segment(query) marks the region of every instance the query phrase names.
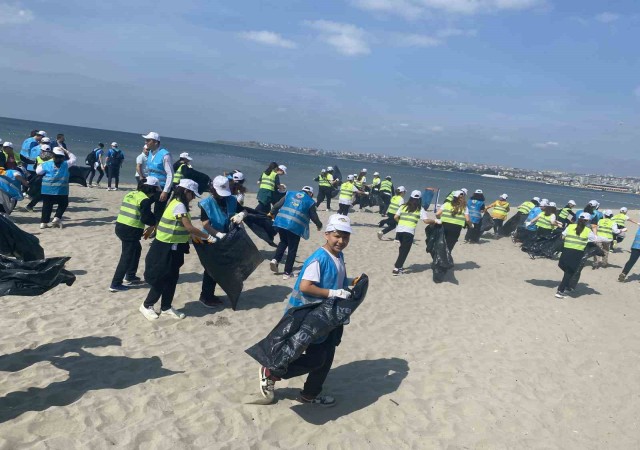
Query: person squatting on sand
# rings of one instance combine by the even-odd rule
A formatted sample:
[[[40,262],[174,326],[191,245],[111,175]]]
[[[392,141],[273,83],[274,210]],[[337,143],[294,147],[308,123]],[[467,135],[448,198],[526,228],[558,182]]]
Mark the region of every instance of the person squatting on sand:
[[[43,175],[41,191],[43,203],[40,228],[43,229],[53,227],[62,228],[62,217],[68,205],[69,199],[69,167],[74,165],[77,157],[60,146],[53,149],[53,159],[35,167],[37,175]],[[54,204],[57,205],[56,212],[52,224],[49,223]]]
[[[492,209],[491,216],[494,222],[493,229],[494,234],[494,238],[498,239],[500,237],[500,233],[505,220],[507,219],[510,209],[510,205],[508,201],[507,202],[508,196],[505,192],[498,199],[489,205],[486,209],[488,210]]]
[[[278,231],[280,239],[274,257],[270,262],[271,272],[278,273],[278,265],[284,256],[284,252],[288,251],[284,269],[283,280],[293,277],[293,268],[301,236],[306,241],[309,237],[309,224],[312,220],[320,232],[322,228],[322,223],[318,217],[316,210],[316,205],[313,199],[313,188],[305,185],[300,192],[290,192],[273,206],[270,212],[270,217],[275,217],[274,224]]]
[[[350,219],[344,215],[335,214],[330,217],[325,230],[325,244],[313,253],[305,262],[294,286],[285,311],[291,308],[335,297],[345,299],[351,298],[351,294],[347,289],[352,282],[347,278],[343,250],[348,246],[352,231]],[[289,364],[286,374],[280,378],[271,375],[269,369],[260,367],[260,392],[266,399],[273,400],[275,383],[281,379],[288,379],[308,374],[299,398],[300,402],[325,406],[333,406],[336,399],[327,395],[320,395],[325,380],[333,362],[336,346],[340,343],[344,326],[340,326],[307,347],[304,354]]]

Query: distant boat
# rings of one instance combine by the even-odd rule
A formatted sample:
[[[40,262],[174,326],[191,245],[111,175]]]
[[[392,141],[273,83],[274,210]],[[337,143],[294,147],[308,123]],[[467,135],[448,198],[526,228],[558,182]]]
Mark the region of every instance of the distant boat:
[[[480,176],[485,177],[499,179],[508,179],[508,177],[499,175],[487,174],[483,174]]]

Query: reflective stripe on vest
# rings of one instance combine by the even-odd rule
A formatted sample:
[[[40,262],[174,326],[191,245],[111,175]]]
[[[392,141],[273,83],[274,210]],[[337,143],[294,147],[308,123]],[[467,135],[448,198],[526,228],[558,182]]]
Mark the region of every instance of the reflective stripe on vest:
[[[528,201],[523,203],[518,207],[518,211],[524,214],[528,214],[530,210],[534,207],[535,207],[535,204],[530,201]]]
[[[407,205],[403,205],[400,209],[399,213],[400,217],[398,222],[398,226],[403,226],[411,228],[416,228],[418,222],[420,217],[420,211],[419,207],[415,212],[408,212]]]
[[[182,179],[184,175],[183,176],[182,170],[185,166],[185,164],[181,164],[178,168],[174,173],[173,179],[173,183],[176,185],[179,184],[180,180]]]
[[[597,235],[605,238],[609,240],[613,240],[613,225],[614,223],[612,219],[604,218],[598,221],[597,228]]]
[[[321,172],[318,179],[319,187],[330,187],[331,185],[330,181],[326,178],[326,174],[322,174]]]
[[[157,150],[155,154],[153,152],[149,152],[147,160],[147,168],[149,175],[158,178],[161,186],[164,186],[167,178],[167,174],[164,168],[164,156],[169,153],[166,149],[162,148]]]
[[[590,231],[590,229],[587,225],[579,236],[576,232],[577,224],[572,224],[568,226],[565,238],[564,239],[564,248],[578,250],[584,250],[588,243],[588,239]]]
[[[442,207],[442,212],[441,219],[443,223],[449,223],[460,226],[464,226],[466,220],[464,216],[463,211],[461,211],[460,215],[453,215],[453,208],[451,203],[445,203]]]
[[[68,165],[66,161],[62,162],[59,168],[55,166],[54,161],[49,161],[41,165],[45,173],[42,182],[41,193],[48,195],[68,195],[69,191],[69,183],[68,185],[69,176]]]
[[[173,214],[173,210],[178,203],[180,203],[178,199],[173,199],[167,206],[157,226],[157,230],[156,239],[162,242],[169,243],[187,243],[189,239],[189,233],[183,225],[181,219],[177,219]],[[187,212],[187,216],[190,220],[190,216]]]
[[[392,182],[388,180],[385,180],[381,182],[380,188],[380,192],[385,192],[392,193],[393,182],[392,184]]]
[[[399,195],[395,195],[397,196],[393,196],[391,200],[388,208],[387,211],[388,214],[396,214],[401,205],[401,201],[403,200],[403,197]]]
[[[540,215],[536,223],[538,227],[538,228],[547,229],[553,229],[553,224],[551,223],[550,216],[545,216],[544,214]]]
[[[500,218],[504,218],[508,215],[509,207],[509,203],[507,202],[503,202],[497,201],[493,208],[494,217]]]
[[[572,211],[570,207],[564,207],[560,212],[558,215],[559,219],[564,219],[568,218],[570,210],[571,211]]]
[[[353,197],[353,189],[354,185],[353,183],[348,181],[348,182],[343,183],[340,190],[339,199],[351,200]]]
[[[147,195],[140,191],[132,191],[134,192],[127,193],[123,199],[116,222],[136,228],[144,229],[144,224],[141,220],[141,216],[140,205],[142,201],[148,198]]]
[[[260,180],[260,184],[259,189],[265,189],[271,191],[275,191],[276,189],[275,181],[277,174],[274,169],[269,175],[262,173]]]
[[[626,214],[625,214],[619,213],[621,214],[614,215],[612,218],[612,220],[616,223],[619,228],[624,228],[627,218]]]
[[[374,187],[380,184],[381,183],[381,179],[378,177],[374,177],[372,181],[372,184]]]
[[[309,211],[315,204],[312,198],[303,191],[295,192],[290,192],[286,193],[285,201],[275,218],[274,222],[274,226],[285,229],[305,239],[309,238],[309,224],[310,220]]]

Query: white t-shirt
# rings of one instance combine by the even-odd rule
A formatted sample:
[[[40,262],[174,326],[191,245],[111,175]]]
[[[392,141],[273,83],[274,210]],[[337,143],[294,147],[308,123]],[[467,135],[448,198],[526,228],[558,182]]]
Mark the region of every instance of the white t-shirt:
[[[400,225],[398,225],[395,230],[398,234],[398,232],[402,232],[409,233],[415,235],[415,231],[417,227],[412,227]],[[427,215],[427,211],[426,211],[422,208],[421,207],[420,216],[420,221],[421,221],[428,218]],[[396,214],[398,215],[401,211],[400,208]],[[420,223],[419,221],[418,224]]]
[[[320,269],[320,264],[318,261],[314,261],[306,268],[303,274],[302,279],[310,281],[316,283],[320,282],[321,278]],[[334,263],[336,267],[338,275],[338,282],[337,286],[341,289],[343,285],[345,280],[346,273],[346,269],[343,261],[339,258],[334,256],[330,252],[323,248],[324,251],[330,256]]]
[[[147,155],[143,153],[142,153],[136,157],[136,167],[137,169],[137,165],[141,165],[141,171],[143,176],[146,177],[148,174],[146,166],[147,159]],[[139,176],[139,175],[136,168],[135,176]]]
[[[354,204],[353,203],[353,194],[350,198],[346,199],[339,198],[339,204],[350,205]],[[352,192],[356,192],[359,190],[354,185],[353,188]]]

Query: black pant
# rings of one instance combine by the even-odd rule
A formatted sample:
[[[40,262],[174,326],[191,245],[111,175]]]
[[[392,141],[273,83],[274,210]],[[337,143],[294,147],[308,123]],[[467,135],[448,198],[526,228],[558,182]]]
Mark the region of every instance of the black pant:
[[[279,264],[282,259],[285,251],[288,248],[288,252],[284,268],[284,272],[288,274],[292,273],[300,240],[301,237],[286,229],[278,228],[278,231],[280,239],[276,251],[274,258]]]
[[[332,196],[331,197],[332,192],[332,188],[329,186],[321,186],[320,185],[317,199],[316,206],[317,208],[326,198],[327,209],[330,209]]]
[[[152,286],[144,302],[144,306],[147,308],[153,306],[161,297],[161,310],[165,311],[171,308],[172,303],[179,277],[179,271],[184,262],[184,252],[179,247],[178,250],[173,250],[169,253],[171,261],[170,262],[170,270],[160,285]]]
[[[272,207],[268,204],[262,203],[263,202],[258,202],[258,204],[255,209],[255,210],[264,214],[268,214],[270,212],[271,208]]]
[[[640,256],[640,249],[637,249],[633,248],[632,247],[630,256],[622,271],[625,275],[628,274],[635,264]]]
[[[289,364],[287,371],[281,378],[288,379],[307,374],[309,374],[302,390],[303,395],[314,398],[322,392],[323,385],[333,362],[336,346],[339,344],[343,329],[342,326],[333,330],[327,337],[325,341],[319,344],[312,344],[307,347],[304,354],[294,361]]]
[[[564,273],[564,274],[559,287],[558,288],[558,292],[563,293],[565,290],[569,285],[572,278],[575,274],[575,270],[563,269]]]
[[[494,224],[493,228],[494,234],[497,238],[499,236],[504,222],[504,219],[495,219],[494,217]]]
[[[96,184],[99,184],[102,179],[104,175],[104,172],[101,166],[98,164],[97,168],[90,166],[90,172],[88,176],[88,184],[91,185],[95,174],[97,170],[99,174],[99,176],[97,179]]]
[[[111,283],[113,285],[118,285],[122,284],[124,278],[130,279],[135,276],[138,268],[142,247],[139,240],[126,240],[118,236],[121,241],[121,255]],[[118,235],[117,228],[115,233]]]
[[[108,182],[108,186],[110,189],[112,182],[113,179],[115,183],[113,187],[118,188],[119,184],[120,167],[116,166],[108,166],[107,169]]]
[[[396,232],[396,238],[400,243],[399,252],[398,257],[395,263],[394,267],[398,269],[402,268],[411,249],[413,243],[414,235],[410,233],[406,232]]]
[[[380,209],[379,213],[383,215],[387,213],[387,210],[389,206],[391,198],[391,195],[384,192],[380,192],[380,197],[382,204],[380,205]]]
[[[481,223],[479,222],[477,223],[472,223],[471,225],[467,230],[465,237],[465,241],[471,242],[474,243],[478,243],[479,241],[480,236],[481,232]]]
[[[201,288],[200,299],[211,300],[215,297],[215,289],[217,285],[216,281],[205,271],[203,275],[203,279]]]
[[[462,226],[454,224],[448,223],[442,223],[443,229],[447,246],[450,252],[452,251],[459,238],[462,228]]]
[[[56,195],[42,194],[43,206],[41,214],[41,223],[49,223],[51,219],[51,214],[53,209],[53,205],[57,204],[55,216],[59,219],[61,219],[68,206],[68,195]]]
[[[31,197],[31,199],[27,206],[27,207],[32,208],[36,206],[38,202],[40,202],[42,198],[42,195],[39,193],[34,193]]]
[[[339,204],[338,214],[344,215],[347,216],[349,212],[351,205]]]
[[[387,213],[387,219],[382,220],[379,224],[381,225],[381,226],[386,224],[385,228],[382,231],[383,234],[386,234],[396,228],[397,224],[395,220],[395,215],[392,213]]]

